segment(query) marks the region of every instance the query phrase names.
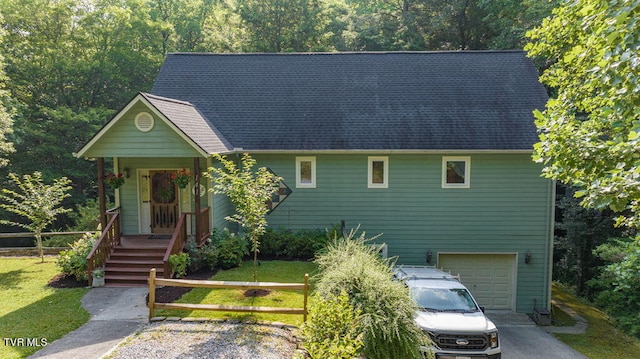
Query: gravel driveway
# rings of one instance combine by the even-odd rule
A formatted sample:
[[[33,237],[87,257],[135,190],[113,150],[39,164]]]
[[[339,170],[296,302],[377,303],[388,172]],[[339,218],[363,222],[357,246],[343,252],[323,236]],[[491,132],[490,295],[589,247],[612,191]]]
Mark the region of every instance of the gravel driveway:
[[[220,359],[232,358],[237,359],[252,358],[276,359],[302,357],[297,350],[298,340],[294,333],[296,329],[274,323],[270,324],[256,324],[216,321],[174,321],[166,320],[147,324],[137,333],[130,336],[106,356],[106,358],[119,359],[195,358]]]

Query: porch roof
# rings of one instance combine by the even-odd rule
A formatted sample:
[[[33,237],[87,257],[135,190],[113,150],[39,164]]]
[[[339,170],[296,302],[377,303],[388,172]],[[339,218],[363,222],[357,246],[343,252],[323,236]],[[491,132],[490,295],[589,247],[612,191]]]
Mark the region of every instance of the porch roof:
[[[226,153],[231,151],[231,147],[224,137],[212,124],[205,120],[201,113],[189,102],[166,98],[146,93],[139,93],[120,110],[74,155],[79,158],[87,156],[92,157],[145,157],[140,151],[127,151],[123,148],[104,146],[99,145],[101,139],[106,139],[110,136],[122,136],[121,133],[111,135],[109,131],[121,121],[126,121],[125,119],[133,109],[139,109],[141,105],[147,111],[151,112],[156,120],[159,119],[165,123],[167,127],[181,138],[197,153],[204,157],[208,156],[213,153]],[[176,156],[183,157],[185,152],[175,152]],[[164,157],[171,157],[171,153],[162,155]]]

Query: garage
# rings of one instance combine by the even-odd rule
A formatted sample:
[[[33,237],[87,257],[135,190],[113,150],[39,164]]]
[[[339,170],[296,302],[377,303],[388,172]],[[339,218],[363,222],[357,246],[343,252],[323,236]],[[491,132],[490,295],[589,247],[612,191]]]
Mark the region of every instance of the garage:
[[[438,257],[438,267],[455,275],[460,274],[460,280],[472,293],[480,305],[487,309],[502,310],[513,310],[515,306],[515,282],[516,274],[515,272],[516,254],[474,254],[440,253]]]

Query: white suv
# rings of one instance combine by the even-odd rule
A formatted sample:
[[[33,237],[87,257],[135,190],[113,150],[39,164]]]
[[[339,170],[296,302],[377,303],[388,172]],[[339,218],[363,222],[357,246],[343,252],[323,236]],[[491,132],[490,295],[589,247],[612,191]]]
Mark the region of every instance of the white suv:
[[[397,279],[403,281],[410,291],[412,297],[418,305],[419,309],[415,317],[415,321],[422,330],[429,334],[433,343],[433,347],[422,347],[423,351],[433,351],[438,359],[451,359],[480,358],[501,359],[501,353],[497,329],[493,322],[484,316],[484,308],[480,307],[465,286],[460,283],[457,277],[432,267],[418,266],[400,266],[395,269],[394,274]]]

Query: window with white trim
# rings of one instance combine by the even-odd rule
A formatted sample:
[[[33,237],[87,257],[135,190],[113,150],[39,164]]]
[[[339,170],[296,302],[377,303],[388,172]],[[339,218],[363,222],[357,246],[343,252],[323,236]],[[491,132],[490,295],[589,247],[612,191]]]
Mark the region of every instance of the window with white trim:
[[[316,157],[296,157],[296,188],[316,188]]]
[[[368,188],[388,188],[388,157],[384,156],[369,156],[368,159]]]
[[[442,188],[470,188],[470,157],[466,156],[451,156],[442,158]]]

